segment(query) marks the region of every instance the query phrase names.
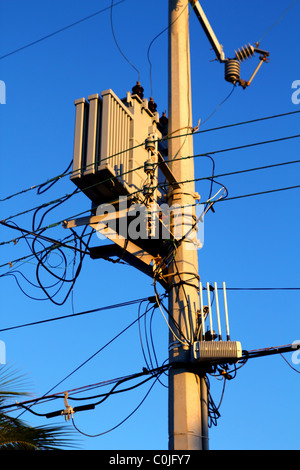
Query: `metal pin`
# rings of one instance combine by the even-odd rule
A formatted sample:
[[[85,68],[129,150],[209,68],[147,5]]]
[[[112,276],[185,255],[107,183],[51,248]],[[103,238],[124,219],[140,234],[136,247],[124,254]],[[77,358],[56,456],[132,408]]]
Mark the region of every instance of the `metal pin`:
[[[229,328],[228,313],[227,302],[226,289],[225,282],[223,282],[223,291],[224,299],[225,313],[226,323],[227,339],[229,342],[230,338]]]
[[[201,281],[199,286],[200,288],[200,303],[201,315],[201,319],[202,337],[203,342],[205,339],[205,327],[204,318],[203,301],[203,295],[202,284]]]
[[[222,341],[221,325],[220,318],[219,304],[218,293],[217,284],[216,282],[214,283],[215,295],[216,306],[217,314],[218,327],[219,335],[219,341]]]
[[[210,288],[209,282],[207,282],[207,295],[208,301],[209,315],[209,319],[211,335],[213,338],[213,326],[212,315],[211,306],[210,291],[209,286]]]

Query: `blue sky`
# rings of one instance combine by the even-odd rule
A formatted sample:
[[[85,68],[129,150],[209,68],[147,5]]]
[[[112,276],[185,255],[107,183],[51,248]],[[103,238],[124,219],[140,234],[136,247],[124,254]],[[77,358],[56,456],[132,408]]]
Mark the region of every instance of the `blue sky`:
[[[6,103],[0,106],[1,198],[41,183],[63,172],[72,160],[75,111],[74,100],[111,88],[121,98],[135,85],[139,69],[146,98],[152,94],[160,113],[167,109],[167,32],[153,40],[168,24],[168,1],[127,0],[115,6],[112,25],[120,47],[135,68],[126,61],[117,48],[112,34],[109,9],[57,34],[12,54],[8,54],[111,5],[110,0],[77,0],[26,1],[1,1],[0,79],[6,84]],[[292,83],[300,78],[298,55],[299,37],[299,2],[295,3],[277,25],[270,29],[292,2],[264,0],[257,8],[235,1],[202,1],[202,5],[226,54],[230,56],[243,45],[261,40],[260,48],[270,51],[270,62],[263,65],[248,90],[236,87],[229,99],[212,114],[231,91],[231,85],[224,80],[223,66],[214,60],[214,54],[193,12],[190,17],[193,125],[208,118],[201,130],[300,110],[300,105],[292,103]],[[51,390],[61,392],[140,372],[145,365],[137,323],[100,352],[94,354],[138,317],[138,303],[126,307],[0,332],[0,339],[5,342],[7,363],[25,375],[34,396],[39,397]],[[299,287],[299,188],[221,202],[205,217],[205,243],[199,254],[199,273],[203,282],[224,282],[230,288],[277,287]],[[298,419],[299,411],[298,374],[278,355],[250,360],[226,386],[217,424],[210,429],[210,449],[299,449]],[[34,300],[23,294],[12,275],[3,275],[16,269],[35,283],[35,259],[14,263],[11,269],[6,263],[30,254],[27,243],[23,241],[1,245],[1,329],[120,303],[153,295],[152,280],[129,266],[85,258],[71,297],[60,307],[47,300]],[[240,341],[246,350],[289,344],[299,339],[299,291],[229,291],[228,300],[232,339]],[[157,382],[141,407],[125,422],[114,430],[93,438],[76,433],[81,449],[167,449],[167,388]],[[194,135],[194,151],[196,155],[299,134],[299,116],[295,115]],[[215,154],[216,175],[297,160],[299,153],[299,140],[294,139]],[[148,384],[112,397],[94,410],[75,414],[75,424],[82,433],[93,435],[106,432],[127,417],[144,397],[149,388]],[[299,163],[220,178],[232,197],[299,185]],[[75,188],[67,176],[41,196],[34,190],[1,202],[1,220],[74,192]],[[51,224],[90,209],[90,201],[80,193],[48,214],[44,221]],[[157,309],[153,318],[153,336],[158,362],[163,363],[168,353],[168,327]],[[195,158],[195,178],[211,175],[211,161],[206,158]],[[17,273],[17,278],[24,291],[33,297],[44,298],[44,294]],[[62,423],[64,419],[46,420],[26,412],[21,418],[35,425]],[[34,407],[40,414],[63,408],[63,399]],[[21,227],[32,230],[32,211],[11,219]],[[211,389],[216,405],[221,397],[222,383],[211,377]],[[257,63],[257,57],[242,65],[242,78],[249,78]],[[46,231],[47,236],[57,239],[66,237],[66,230],[58,225]],[[8,241],[20,235],[14,230],[2,226],[0,241]],[[196,188],[204,202],[209,190],[209,182],[196,182]],[[73,252],[66,250],[65,254],[72,264]],[[99,244],[97,237],[93,236],[91,245]],[[68,289],[64,285],[60,300]],[[149,59],[152,66],[151,81]],[[292,363],[290,354],[285,356]]]

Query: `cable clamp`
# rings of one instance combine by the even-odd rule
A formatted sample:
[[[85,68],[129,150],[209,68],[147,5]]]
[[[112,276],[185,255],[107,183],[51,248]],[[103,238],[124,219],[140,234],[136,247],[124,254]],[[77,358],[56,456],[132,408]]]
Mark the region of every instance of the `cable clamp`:
[[[60,413],[65,416],[65,419],[66,421],[71,419],[72,418],[73,418],[74,411],[72,407],[68,404],[68,392],[65,392],[64,395],[64,403],[66,408]]]

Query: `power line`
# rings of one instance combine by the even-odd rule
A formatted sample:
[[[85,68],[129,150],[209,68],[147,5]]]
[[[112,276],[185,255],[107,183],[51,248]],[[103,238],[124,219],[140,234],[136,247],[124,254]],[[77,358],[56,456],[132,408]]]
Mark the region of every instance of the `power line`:
[[[18,329],[30,326],[34,326],[55,321],[62,320],[92,313],[104,311],[112,309],[120,308],[125,307],[136,304],[152,300],[152,297],[147,297],[134,300],[106,306],[75,313],[70,314],[48,319],[41,320],[33,322],[22,324],[0,329],[0,333],[16,329]],[[269,291],[300,291],[300,287],[231,287],[228,286],[225,288],[229,291],[260,291],[264,292]],[[203,290],[206,290],[206,287],[203,287]],[[139,315],[138,322],[140,319]]]
[[[28,229],[21,228],[17,226],[8,224],[5,220],[0,220],[0,224],[6,227],[19,231],[28,235],[32,235],[33,237],[43,239],[41,240],[46,241],[52,243],[54,246],[63,247],[71,249],[80,252],[81,254],[85,253],[84,251],[74,246],[69,245],[63,242],[46,236],[36,232],[27,230]]]
[[[129,324],[125,327],[110,340],[93,354],[90,356],[72,371],[62,379],[48,391],[45,395],[47,395],[54,390],[57,386],[61,385],[61,384],[75,373],[93,359],[114,341],[117,339],[135,324],[140,320],[138,319],[143,317],[147,312],[142,313],[140,317],[135,319]]]
[[[70,24],[59,29],[51,33],[40,38],[14,50],[1,56],[0,55],[0,60],[10,56],[28,48],[54,36],[73,27],[90,19],[110,9],[110,5],[96,12]],[[116,6],[122,3],[127,0],[120,0],[114,5]]]
[[[140,385],[144,382],[134,385],[128,388],[116,391],[116,388],[120,385],[128,381],[136,379],[148,375],[160,373],[168,369],[169,365],[163,365],[159,367],[151,369],[145,369],[141,372],[130,374],[126,376],[116,378],[92,384],[81,386],[74,389],[68,389],[68,399],[76,401],[85,400],[89,400],[97,398],[108,398],[110,395],[127,391]],[[40,416],[46,416],[53,413],[45,413],[43,414],[35,413],[29,408],[24,405],[34,405],[64,398],[64,392],[59,392],[52,394],[48,394],[35,398],[16,403],[0,406],[0,412],[13,408],[24,408],[24,409]],[[69,393],[86,393],[86,392],[97,388],[110,386],[108,385],[113,385],[112,389],[108,392],[91,396],[77,397]],[[152,378],[150,376],[147,381]]]
[[[74,417],[72,417],[72,420],[74,428],[79,432],[84,435],[88,437],[98,437],[114,430],[121,425],[135,413],[140,407],[144,402],[148,396],[158,379],[160,377],[158,376],[157,375],[155,381],[151,385],[149,389],[143,398],[140,402],[129,415],[116,425],[109,429],[103,432],[94,435],[90,435],[83,432],[79,430],[74,421]],[[151,376],[147,381],[153,378],[153,376]]]
[[[291,3],[284,11],[276,22],[275,22],[267,29],[259,40],[258,43],[259,44],[262,40],[269,32],[272,29],[279,23],[290,9],[296,2],[296,0],[293,0]]]
[[[243,352],[243,357],[250,359],[252,358],[256,358],[273,355],[286,353],[291,352],[293,352],[299,349],[300,349],[300,343],[297,344],[293,343],[295,344],[290,344],[279,346],[275,346],[259,349],[252,350],[248,350]],[[300,370],[296,372],[300,373]]]
[[[117,40],[114,30],[113,21],[113,9],[116,4],[114,4],[114,0],[111,0],[110,12],[110,16],[111,28],[112,34],[116,45],[119,51],[123,57],[133,69],[137,72],[138,76],[138,80],[140,81],[140,72],[136,67],[128,58],[124,53],[120,47]]]
[[[178,157],[170,161],[173,161],[192,158],[196,158],[223,153],[238,150],[249,148],[257,146],[286,141],[288,140],[295,139],[300,137],[300,135],[293,135],[270,140],[251,143],[239,146],[222,149],[199,154],[191,155],[183,157]],[[33,208],[12,215],[5,218],[9,220],[18,216],[23,215],[34,210],[45,207],[52,204],[60,202],[65,198],[69,198],[76,194],[80,194],[80,191],[76,190],[74,192],[66,195],[62,198],[59,198],[49,202]],[[129,170],[121,175],[117,175],[106,179],[89,186],[88,188],[91,188],[96,185],[103,183],[108,182],[132,172],[144,167],[137,167],[137,168]],[[138,194],[143,190],[138,190],[132,194]],[[88,211],[84,211],[84,213]],[[165,162],[168,163],[168,161]]]
[[[264,141],[256,142],[251,143],[234,147],[229,147],[229,148],[212,151],[208,151],[208,152],[200,154],[197,154],[193,156],[181,157],[183,158],[187,158],[200,157],[208,154],[215,155],[215,154],[228,152],[238,150],[249,148],[257,146],[270,144],[273,143],[281,142],[298,138],[300,137],[300,133],[299,135],[295,135],[278,138]]]
[[[240,122],[229,124],[208,129],[200,130],[193,132],[193,136],[194,135],[210,132],[227,129],[232,128],[239,126],[251,124],[265,121],[269,120],[288,116],[300,113],[300,111],[295,111],[289,112],[272,115],[268,116]]]
[[[58,247],[57,243],[53,244],[55,245],[45,248],[35,253],[18,258],[4,264],[0,265],[0,268],[9,265],[11,268],[14,263],[23,262],[21,261],[28,262],[29,259],[41,254],[47,250],[53,249]],[[26,238],[27,235],[24,235],[5,242],[0,243],[0,245],[4,245],[7,244],[12,243],[16,244],[19,240]],[[85,237],[89,236],[89,234],[84,234],[79,238],[83,239]],[[72,234],[64,238],[63,241],[68,239],[74,235]],[[73,247],[74,246],[68,246],[72,251]],[[0,275],[1,278],[5,273],[2,275]]]
[[[227,290],[236,291],[299,291],[300,289],[300,287],[226,287]]]
[[[220,202],[233,200],[250,197],[269,194],[288,190],[299,189],[300,185],[295,185],[286,187],[278,188],[257,192],[234,196],[222,198],[216,200],[211,202],[211,204],[215,204]],[[42,236],[34,232],[26,231],[28,230],[17,228],[21,231],[25,231],[30,234],[38,238],[41,238],[48,241],[52,241],[54,243],[58,246],[64,246],[67,248],[76,249],[70,245],[66,245],[61,242],[57,240],[52,239],[48,237]],[[82,212],[74,215],[42,228],[41,230],[45,230],[57,226],[66,221],[90,212],[90,209]],[[15,228],[17,227],[11,226],[3,221],[0,221],[0,224],[8,226],[10,228]],[[190,204],[189,207],[196,206],[200,204],[203,205],[203,202],[195,202],[194,204]],[[0,245],[15,242],[15,239],[8,240],[10,241],[0,243]],[[10,264],[10,261],[0,266],[1,267]],[[20,258],[17,260],[21,260],[25,258]],[[204,203],[210,202],[209,200]],[[137,191],[141,192],[142,190]],[[110,202],[113,203],[113,201]]]
[[[76,313],[61,316],[53,318],[41,320],[37,321],[0,329],[0,332],[10,331],[11,330],[18,329],[30,326],[34,326],[55,321],[62,320],[69,318],[73,318],[84,315],[98,312],[121,308],[137,304],[142,302],[149,301],[149,297],[144,297],[146,298],[137,299],[129,301],[96,308]]]
[[[167,364],[156,368],[144,370],[141,372],[120,378],[87,386],[80,387],[74,390],[83,392],[89,389],[107,385],[115,383],[109,392],[90,396],[81,397],[67,396],[71,400],[92,400],[100,397],[100,401],[85,406],[73,408],[74,412],[92,409],[102,403],[111,395],[117,393],[122,393],[133,389],[139,387],[153,378],[157,380],[159,375],[171,367]],[[243,350],[242,359],[235,364],[232,373],[227,368],[225,375],[223,365],[216,365],[216,370],[211,374],[216,377],[216,371],[226,380],[234,378],[238,369],[244,366],[249,359],[258,358],[280,354],[286,360],[282,354],[292,352],[300,349],[300,343],[298,344],[289,344],[281,346],[273,346],[260,349],[250,350]],[[60,410],[48,413],[39,413],[35,412],[25,405],[31,404],[31,407],[42,401],[46,401],[50,399],[54,399],[63,398],[62,392],[50,395],[49,393],[37,398],[19,403],[1,406],[0,410],[7,410],[11,408],[21,408],[25,411],[29,411],[35,415],[50,418],[57,416],[62,415],[64,410]],[[212,420],[212,424],[216,424],[216,419],[221,416],[218,411],[222,401],[221,397],[218,407],[215,407],[211,395],[210,398],[210,413]],[[137,384],[120,390],[116,390],[120,385],[130,380],[136,379],[144,376],[148,374],[148,377]],[[104,434],[114,429],[124,422],[124,419],[120,424],[112,428],[108,431],[97,434],[97,436]],[[291,368],[299,374],[300,372],[296,369],[287,361],[286,361]],[[133,414],[132,412],[125,420]],[[222,397],[224,392],[224,386],[223,388]]]
[[[300,185],[294,185],[296,186],[292,186],[274,189],[258,192],[241,195],[228,197],[228,198],[221,199],[215,202],[222,202],[226,201],[233,200],[250,197],[256,196],[269,194],[279,192],[288,190],[299,189],[300,187]]]
[[[269,116],[258,118],[251,120],[239,122],[213,128],[196,131],[190,133],[177,135],[173,136],[165,136],[157,141],[161,141],[173,139],[182,137],[186,135],[195,135],[210,132],[226,129],[233,127],[250,124],[272,119],[277,118],[293,115],[300,113],[300,111],[291,111],[293,112],[288,112]],[[39,188],[44,186],[47,184],[52,184],[57,181],[61,179],[74,173],[73,169],[72,171],[66,171],[42,183],[34,185],[0,199],[0,202],[3,202],[17,196],[36,189],[37,189],[39,193]],[[110,156],[105,158],[105,161],[118,155],[124,152],[124,153],[128,151],[143,145],[145,144],[143,143],[139,145]]]

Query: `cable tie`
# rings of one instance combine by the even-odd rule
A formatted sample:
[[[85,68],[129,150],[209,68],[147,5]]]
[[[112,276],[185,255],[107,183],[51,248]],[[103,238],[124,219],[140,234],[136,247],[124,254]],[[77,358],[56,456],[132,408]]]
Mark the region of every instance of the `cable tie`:
[[[199,119],[197,126],[196,125],[193,129],[192,127],[192,133],[197,132],[199,130],[201,119]]]

